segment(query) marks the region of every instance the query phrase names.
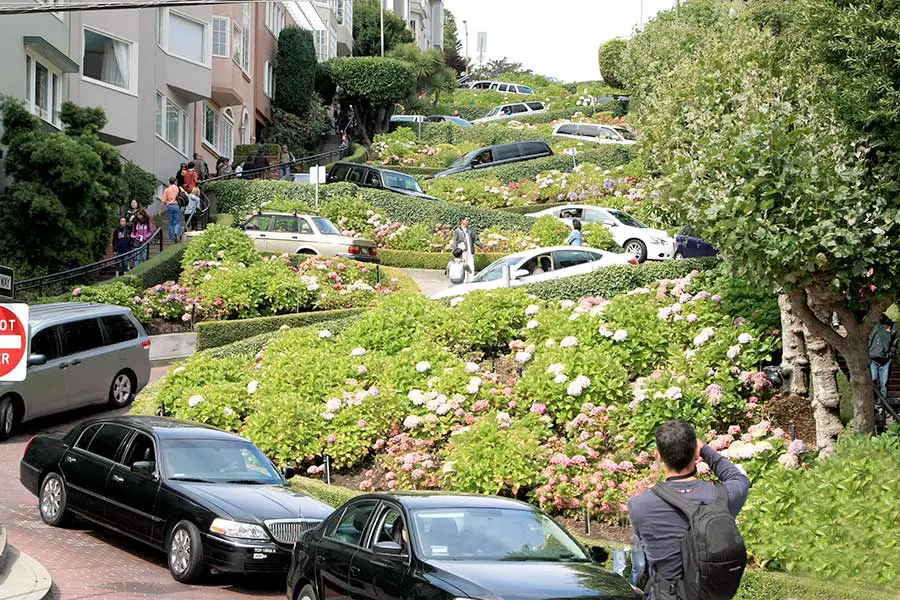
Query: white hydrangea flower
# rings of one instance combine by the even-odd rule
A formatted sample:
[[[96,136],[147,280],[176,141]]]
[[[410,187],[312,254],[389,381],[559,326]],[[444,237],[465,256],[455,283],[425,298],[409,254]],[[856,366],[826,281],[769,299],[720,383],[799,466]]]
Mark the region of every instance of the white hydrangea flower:
[[[332,337],[332,333],[328,330],[321,330],[317,336],[321,339],[327,339]]]
[[[558,373],[554,378],[554,382],[561,385],[566,383],[568,380],[568,376],[564,373]]]
[[[362,375],[367,373],[367,367],[364,365],[358,365],[357,368],[357,374]]]
[[[623,329],[619,329],[614,332],[613,339],[616,342],[622,342],[628,339],[629,336],[627,331]]]
[[[550,338],[545,341],[545,347],[549,348],[554,346],[557,344],[556,343],[555,339]]]
[[[467,373],[475,373],[479,371],[481,367],[476,363],[471,361],[466,363],[465,368],[465,369]]]
[[[248,394],[255,394],[257,390],[259,385],[259,381],[253,380],[247,384],[247,390]]]
[[[540,325],[539,321],[532,319],[526,324],[526,328],[529,329],[533,329],[539,327]]]
[[[591,381],[589,377],[582,375],[576,376],[575,382],[579,384],[583,388],[587,388],[591,385]]]
[[[496,416],[497,423],[499,428],[506,428],[512,425],[512,418],[508,413],[504,412],[498,412]]]
[[[425,400],[424,395],[422,391],[418,389],[412,389],[408,394],[408,399],[415,405],[419,406],[424,404]]]
[[[467,390],[469,394],[477,394],[480,389],[482,384],[482,380],[478,377],[471,377],[467,386]]]
[[[451,307],[455,307],[457,306],[465,300],[462,296],[457,296],[450,300],[450,305]]]
[[[341,399],[337,398],[330,398],[326,403],[326,410],[331,413],[336,413],[341,408],[342,404]]]
[[[532,304],[528,306],[527,306],[525,310],[525,314],[528,316],[531,316],[536,314],[540,311],[540,307],[538,305]]]
[[[547,366],[547,374],[556,374],[563,373],[566,368],[564,364],[560,363],[555,363]]]
[[[235,414],[234,410],[229,407],[224,407],[223,409],[223,413],[226,417],[230,417],[234,415]]]
[[[575,307],[576,303],[572,300],[567,299],[565,300],[560,301],[560,307],[563,309],[570,309],[574,307]]]
[[[733,345],[728,349],[726,354],[728,358],[733,360],[740,354],[742,349],[740,345]]]
[[[444,465],[441,471],[445,474],[450,473],[454,471],[454,461],[447,461]]]
[[[681,399],[683,396],[682,389],[677,386],[673,386],[666,390],[665,397],[671,399]]]
[[[578,339],[573,336],[567,336],[562,339],[560,343],[560,347],[566,348],[578,346]]]
[[[182,373],[187,369],[183,366],[178,366],[180,367],[175,368],[173,372],[173,374],[178,374]]]
[[[204,397],[201,395],[192,395],[188,400],[188,406],[192,408],[195,407],[204,401]]]
[[[403,424],[407,429],[412,429],[417,427],[421,425],[424,421],[421,417],[414,415],[409,415],[404,419]]]
[[[599,329],[599,333],[604,337],[609,338],[611,338],[616,334],[611,330],[604,324],[605,325],[601,325]]]
[[[515,358],[516,362],[522,363],[526,363],[531,360],[532,354],[528,352],[521,351],[516,353]]]
[[[322,416],[323,420],[330,421],[334,419],[336,414],[328,412],[326,412],[322,414]]]
[[[583,391],[583,387],[579,384],[577,380],[570,383],[567,389],[567,395],[574,397],[578,397],[582,395]]]
[[[355,347],[351,352],[351,356],[354,357],[359,357],[364,356],[367,352],[365,348],[359,347]]]
[[[693,340],[693,346],[699,347],[703,345],[707,342],[713,337],[715,330],[710,327],[705,327]]]
[[[748,333],[741,333],[738,338],[738,342],[743,345],[750,343],[753,339],[752,335]]]
[[[421,373],[425,373],[431,370],[431,364],[427,361],[419,361],[415,367],[417,372]]]
[[[695,356],[697,351],[693,349],[689,349],[684,352],[684,356],[686,360],[692,360]]]

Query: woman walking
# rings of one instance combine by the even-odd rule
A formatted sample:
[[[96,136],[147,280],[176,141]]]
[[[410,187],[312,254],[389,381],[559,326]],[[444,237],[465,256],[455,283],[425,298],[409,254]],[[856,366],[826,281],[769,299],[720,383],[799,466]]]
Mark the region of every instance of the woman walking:
[[[132,237],[134,241],[134,247],[139,248],[143,246],[151,239],[154,230],[149,216],[145,209],[141,209],[137,214],[135,222],[132,229]],[[149,246],[142,252],[138,253],[135,259],[135,266],[140,264],[149,257]]]

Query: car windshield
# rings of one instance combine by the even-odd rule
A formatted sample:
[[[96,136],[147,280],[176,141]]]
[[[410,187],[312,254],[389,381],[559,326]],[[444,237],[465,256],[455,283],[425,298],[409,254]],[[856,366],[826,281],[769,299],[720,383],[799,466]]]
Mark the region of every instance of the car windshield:
[[[621,211],[613,210],[608,211],[618,220],[624,225],[633,227],[642,228],[646,228],[648,227],[630,215]]]
[[[589,559],[581,548],[564,530],[545,514],[532,510],[481,508],[464,508],[460,509],[420,509],[411,511],[415,542],[420,556],[426,560],[526,561],[588,562]]]
[[[424,193],[422,189],[415,178],[410,176],[389,172],[383,172],[383,178],[384,186],[388,188],[401,189],[420,193]]]
[[[459,117],[449,117],[449,121],[456,124],[464,126],[470,126],[471,124],[467,121],[466,120]]]
[[[498,280],[502,277],[504,265],[509,265],[511,272],[511,277],[514,272],[514,265],[521,261],[521,257],[505,257],[494,262],[471,280],[474,282],[485,282]]]
[[[617,127],[613,127],[614,131],[620,134],[624,139],[632,141],[636,141],[636,136],[629,130],[625,128]]]
[[[283,480],[269,461],[258,448],[249,442],[241,440],[215,439],[171,439],[162,444],[162,455],[168,477],[174,480],[217,483],[280,484]]]
[[[312,217],[312,219],[320,233],[324,235],[342,235],[335,225],[329,220],[323,217]]]
[[[448,168],[455,168],[464,166],[470,162],[477,155],[481,152],[481,149],[472,151],[453,162]]]
[[[494,107],[496,108],[491,109],[486,116],[489,117],[494,116],[500,113],[502,107]]]

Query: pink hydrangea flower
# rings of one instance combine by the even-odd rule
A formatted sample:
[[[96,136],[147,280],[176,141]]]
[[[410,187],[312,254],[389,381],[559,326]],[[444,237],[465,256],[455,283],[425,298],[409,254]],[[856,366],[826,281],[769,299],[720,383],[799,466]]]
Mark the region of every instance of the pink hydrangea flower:
[[[530,409],[530,412],[535,413],[541,415],[545,414],[547,409],[546,405],[541,403],[533,403]]]

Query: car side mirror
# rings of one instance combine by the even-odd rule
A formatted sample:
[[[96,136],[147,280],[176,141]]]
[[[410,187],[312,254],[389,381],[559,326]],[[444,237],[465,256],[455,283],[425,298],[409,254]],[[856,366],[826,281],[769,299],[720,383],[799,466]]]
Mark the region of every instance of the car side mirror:
[[[590,556],[593,562],[598,563],[605,563],[609,558],[609,552],[604,548],[600,546],[590,546]]]
[[[47,360],[46,356],[42,354],[31,354],[27,360],[27,366],[37,366],[46,364]]]
[[[690,234],[690,226],[684,226],[681,231],[679,235],[685,236],[689,236]]]
[[[605,226],[612,227],[616,227],[617,225],[617,223],[611,220],[604,220],[603,223]]]
[[[403,547],[395,541],[383,541],[376,543],[373,547],[373,551],[376,555],[387,556],[398,556],[403,554]]]
[[[291,479],[296,475],[295,468],[288,466],[284,466],[282,469],[282,475],[285,480]]]
[[[132,472],[144,475],[149,477],[153,477],[155,468],[155,461],[137,461],[133,463],[131,468]]]
[[[526,269],[519,269],[514,272],[513,277],[513,278],[517,279],[529,276],[530,272]]]

